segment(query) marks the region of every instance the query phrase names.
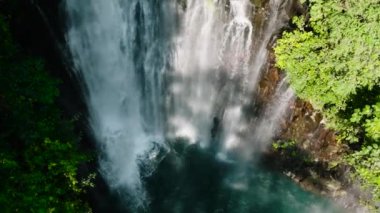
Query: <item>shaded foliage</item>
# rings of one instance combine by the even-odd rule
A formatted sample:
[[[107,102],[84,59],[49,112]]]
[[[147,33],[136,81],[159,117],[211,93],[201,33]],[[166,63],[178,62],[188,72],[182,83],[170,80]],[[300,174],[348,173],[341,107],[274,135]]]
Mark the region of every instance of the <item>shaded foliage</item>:
[[[8,25],[11,15],[0,15],[0,137],[0,175],[2,182],[0,186],[0,208],[2,212],[84,212],[89,210],[88,206],[80,200],[85,187],[91,185],[90,180],[78,180],[77,173],[78,165],[90,159],[87,155],[80,152],[78,148],[79,139],[74,133],[72,121],[65,120],[54,102],[59,94],[58,86],[59,81],[49,76],[44,67],[44,62],[40,59],[26,54],[14,41]]]

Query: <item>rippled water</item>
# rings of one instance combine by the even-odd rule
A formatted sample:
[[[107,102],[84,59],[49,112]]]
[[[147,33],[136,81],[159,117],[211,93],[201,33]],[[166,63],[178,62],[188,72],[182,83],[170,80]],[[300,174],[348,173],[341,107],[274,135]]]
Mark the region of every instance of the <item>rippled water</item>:
[[[225,160],[215,157],[213,150],[206,150],[197,145],[178,145],[163,159],[152,176],[143,179],[149,194],[149,204],[144,208],[127,208],[125,199],[121,199],[117,202],[103,203],[101,208],[96,208],[97,212],[140,212],[163,213],[282,213],[339,213],[344,211],[325,198],[313,194],[305,191],[285,176],[276,172],[262,167],[231,160]]]

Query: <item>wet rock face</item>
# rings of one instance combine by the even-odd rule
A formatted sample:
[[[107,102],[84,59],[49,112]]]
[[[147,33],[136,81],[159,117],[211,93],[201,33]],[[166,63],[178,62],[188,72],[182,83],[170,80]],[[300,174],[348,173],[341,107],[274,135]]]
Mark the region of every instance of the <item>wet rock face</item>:
[[[332,198],[344,207],[354,211],[361,211],[365,212],[359,204],[358,200],[362,193],[359,188],[349,180],[350,168],[340,163],[341,157],[350,150],[348,146],[337,141],[337,136],[335,132],[327,128],[322,114],[314,109],[311,104],[298,98],[290,107],[288,116],[281,121],[281,130],[279,135],[275,138],[274,143],[279,143],[278,148],[271,147],[263,155],[261,160],[263,164],[278,171],[282,172],[305,189],[314,193]],[[275,59],[272,51],[271,60],[267,72],[263,75],[259,85],[257,96],[259,101],[264,104],[270,103],[270,98],[274,93],[277,85],[285,75],[284,73],[275,67]]]
[[[268,103],[269,103],[271,99],[269,98],[273,97],[276,87],[276,86],[282,78],[281,75],[283,75],[279,70],[273,67],[271,67],[267,73],[263,77],[259,84],[259,87],[258,98],[261,102]]]
[[[280,133],[274,141],[276,143],[280,142],[279,148],[269,148],[267,152],[262,156],[262,163],[278,171],[282,172],[305,189],[312,192],[332,198],[345,207],[349,209],[358,209],[358,204],[359,190],[348,180],[350,168],[339,163],[342,157],[348,150],[347,146],[338,142],[335,132],[326,127],[322,114],[314,109],[311,104],[298,98],[289,108],[289,113],[287,117],[281,121],[281,129]],[[275,56],[272,50],[269,56],[270,59],[267,65],[267,70],[261,78],[255,97],[256,103],[259,107],[270,103],[277,86],[285,76],[285,73],[275,67]],[[302,13],[298,4],[293,4],[294,10],[289,14]],[[271,45],[267,48],[271,49]]]
[[[282,135],[280,137],[285,140],[294,140],[298,142],[298,146],[302,149],[309,152],[314,157],[316,161],[320,161],[324,162],[333,161],[339,159],[344,152],[347,151],[347,147],[342,144],[337,142],[336,135],[334,131],[330,130],[325,127],[325,122],[321,114],[313,109],[310,103],[303,101],[298,99],[291,107],[291,112],[289,118],[286,122]]]
[[[281,128],[282,126],[281,134],[277,136],[274,143],[281,141],[279,148],[270,148],[262,157],[262,163],[278,171],[282,172],[305,189],[312,192],[332,198],[345,207],[349,209],[359,209],[358,201],[359,194],[348,180],[349,167],[339,164],[339,160],[348,149],[345,145],[338,143],[335,132],[326,128],[323,117],[320,113],[313,109],[310,103],[297,99],[290,107],[288,117],[282,121]],[[283,74],[277,69],[272,64],[268,71],[262,79],[260,83],[259,96],[262,101],[267,102],[271,94],[273,94],[276,85]]]
[[[315,161],[326,162],[337,160],[347,151],[348,147],[343,144],[338,143],[336,135],[334,131],[328,129],[325,125],[325,121],[321,113],[315,110],[310,103],[309,103],[298,98],[294,103],[290,105],[288,117],[281,121],[281,132],[276,139],[286,141],[296,141],[299,149],[310,154]],[[257,95],[259,102],[266,104],[270,102],[270,98],[273,97],[276,87],[285,74],[275,67],[275,62],[274,54],[271,53],[269,68],[260,81]]]

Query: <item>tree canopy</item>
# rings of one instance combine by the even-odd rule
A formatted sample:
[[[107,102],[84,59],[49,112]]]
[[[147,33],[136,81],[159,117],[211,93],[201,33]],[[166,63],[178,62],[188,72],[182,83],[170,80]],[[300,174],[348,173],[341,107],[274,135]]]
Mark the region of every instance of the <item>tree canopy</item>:
[[[348,160],[355,168],[359,176],[374,189],[374,195],[380,198],[380,155],[379,151],[380,139],[380,12],[380,0],[364,0],[360,1],[352,0],[337,1],[333,0],[310,0],[302,2],[309,9],[308,13],[294,18],[293,22],[295,29],[289,32],[284,32],[282,38],[278,40],[275,50],[278,67],[286,71],[292,86],[300,97],[311,102],[315,108],[321,111],[327,119],[330,127],[336,129],[341,140],[351,143],[360,143],[360,147]]]
[[[0,129],[0,175],[1,179],[0,192],[0,208],[2,212],[84,212],[89,208],[80,198],[84,188],[88,184],[87,180],[79,181],[77,175],[77,169],[80,163],[86,162],[89,158],[86,154],[81,153],[78,147],[79,137],[74,134],[73,123],[63,117],[55,102],[59,92],[58,87],[59,81],[49,75],[45,68],[43,60],[26,54],[14,41],[8,24],[9,16],[0,15]]]

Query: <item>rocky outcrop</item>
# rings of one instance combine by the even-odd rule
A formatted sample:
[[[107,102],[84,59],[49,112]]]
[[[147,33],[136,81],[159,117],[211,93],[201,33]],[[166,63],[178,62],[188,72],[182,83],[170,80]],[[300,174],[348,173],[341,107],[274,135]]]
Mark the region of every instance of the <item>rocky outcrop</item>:
[[[331,198],[336,201],[348,210],[359,212],[366,212],[360,205],[359,201],[363,194],[359,187],[350,180],[350,167],[342,163],[343,156],[349,151],[349,147],[342,143],[338,142],[336,133],[326,127],[326,122],[321,113],[314,109],[311,104],[306,101],[297,98],[289,108],[289,114],[281,123],[281,132],[274,141],[274,145],[262,156],[262,163],[271,168],[283,173],[297,183],[303,188],[308,191]],[[277,85],[284,76],[284,73],[275,67],[275,59],[272,53],[270,67],[264,75],[259,85],[259,91],[257,95],[262,102],[267,103],[275,91]]]

